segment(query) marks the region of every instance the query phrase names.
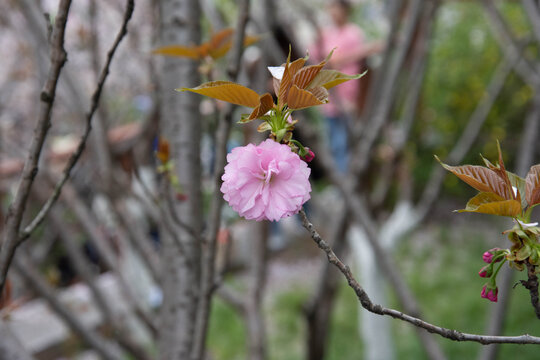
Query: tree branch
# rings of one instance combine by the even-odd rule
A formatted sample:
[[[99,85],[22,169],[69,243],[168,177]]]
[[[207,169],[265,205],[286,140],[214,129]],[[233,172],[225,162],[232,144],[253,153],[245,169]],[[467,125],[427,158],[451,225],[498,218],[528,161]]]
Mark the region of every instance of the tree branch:
[[[337,267],[346,279],[348,284],[354,291],[362,307],[368,311],[380,315],[387,316],[407,322],[415,326],[454,341],[468,341],[477,342],[483,344],[501,343],[524,344],[540,344],[540,337],[531,336],[527,334],[518,336],[494,336],[465,333],[431,324],[413,316],[403,313],[403,312],[372,303],[368,295],[354,277],[349,267],[340,260],[325,240],[321,237],[307,217],[303,209],[299,213],[303,225],[306,229],[319,248],[324,251],[329,262]]]
[[[40,296],[47,301],[50,306],[69,327],[76,333],[90,346],[98,352],[100,356],[107,360],[120,360],[125,358],[125,354],[120,349],[117,344],[110,342],[93,330],[86,327],[69,309],[69,307],[62,303],[55,294],[53,289],[43,280],[38,271],[27,258],[25,254],[21,254],[15,258],[13,263],[14,267]]]
[[[67,54],[64,48],[65,29],[72,0],[60,0],[53,36],[51,52],[51,65],[47,79],[40,96],[41,105],[39,118],[34,130],[34,135],[23,170],[21,180],[16,191],[14,199],[10,206],[7,214],[5,230],[0,250],[0,292],[1,294],[6,280],[7,272],[19,241],[19,231],[31,188],[38,171],[38,163],[46,136],[51,126],[51,116],[59,77],[62,69],[67,59]]]
[[[106,80],[108,76],[111,62],[120,43],[127,33],[127,25],[133,13],[134,7],[134,0],[127,0],[123,21],[121,28],[112,46],[108,52],[106,61],[102,70],[95,90],[91,98],[91,104],[90,109],[86,116],[86,127],[79,144],[75,152],[71,156],[63,171],[63,176],[57,183],[53,192],[38,214],[19,236],[19,243],[27,239],[36,228],[44,219],[47,213],[54,204],[60,195],[62,188],[71,175],[71,172],[79,159],[84,149],[92,128],[92,118],[98,107],[102,91]]]
[[[514,37],[504,19],[499,12],[492,0],[481,0],[488,17],[488,19],[494,33],[494,37],[498,42],[501,49],[507,59],[518,59],[516,67],[516,71],[520,76],[524,82],[535,88],[540,87],[540,75],[533,64],[530,63],[521,53],[519,43]]]
[[[535,272],[535,266],[526,261],[525,263],[527,268],[528,281],[522,280],[520,282],[525,288],[529,290],[530,293],[531,303],[535,311],[537,318],[540,319],[540,306],[538,288],[539,287],[538,278]]]

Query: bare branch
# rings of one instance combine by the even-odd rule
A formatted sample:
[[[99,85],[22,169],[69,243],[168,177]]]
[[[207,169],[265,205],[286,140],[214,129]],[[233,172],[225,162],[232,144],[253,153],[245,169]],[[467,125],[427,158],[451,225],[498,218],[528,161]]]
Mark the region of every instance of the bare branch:
[[[38,270],[34,267],[25,254],[20,253],[19,256],[15,257],[13,263],[14,267],[40,296],[46,300],[51,307],[73,331],[77,333],[85,342],[99,353],[105,360],[120,360],[125,358],[123,353],[119,347],[115,344],[110,342],[105,339],[95,331],[84,326],[80,321],[69,309],[69,307],[62,303],[56,296],[53,290],[39,274]]]
[[[507,59],[518,59],[516,70],[525,83],[529,84],[534,88],[540,87],[540,75],[532,63],[521,55],[520,47],[518,42],[514,37],[505,21],[497,9],[492,0],[481,0],[488,16],[489,23],[493,29],[494,37],[499,43],[501,50]]]
[[[532,26],[532,29],[536,37],[538,42],[540,42],[540,11],[538,3],[533,0],[522,0],[522,2],[525,12],[529,19]]]
[[[358,144],[357,148],[355,152],[358,156],[356,161],[351,164],[351,173],[357,176],[365,171],[371,158],[371,150],[384,124],[388,122],[389,118],[389,114],[393,104],[397,87],[395,85],[399,75],[402,66],[413,39],[415,31],[421,11],[423,11],[423,1],[419,0],[413,0],[410,6],[409,14],[402,33],[403,39],[396,51],[396,55],[388,69],[388,73],[385,78],[373,112],[368,115],[370,120],[365,128],[366,130]],[[433,2],[430,2],[424,6],[429,6],[429,12],[435,6]]]
[[[496,99],[502,90],[508,76],[514,67],[518,58],[514,58],[514,62],[509,62],[503,59],[494,72],[485,94],[477,105],[470,118],[460,137],[454,146],[447,158],[448,163],[456,163],[462,160],[473,144],[489,114],[490,111]],[[445,170],[441,167],[434,168],[419,202],[417,209],[421,219],[426,217],[431,207],[437,198],[445,175]]]
[[[51,55],[51,65],[47,79],[40,96],[41,103],[40,114],[34,131],[34,135],[23,170],[21,180],[19,184],[13,201],[8,210],[4,235],[0,250],[0,294],[6,281],[7,272],[19,241],[19,231],[22,219],[33,182],[38,171],[38,163],[43,145],[51,123],[51,115],[56,93],[57,85],[61,70],[67,59],[67,54],[64,48],[64,36],[71,0],[61,0],[59,5],[52,42]]]
[[[346,279],[349,285],[354,291],[363,308],[373,313],[380,315],[384,315],[407,322],[415,326],[454,341],[468,341],[477,342],[483,344],[501,343],[524,344],[540,344],[540,337],[531,336],[527,334],[518,336],[494,336],[465,333],[431,324],[418,318],[390,308],[386,308],[380,305],[372,303],[368,295],[354,277],[349,267],[340,260],[325,240],[321,237],[307,217],[303,209],[299,213],[303,226],[307,229],[311,237],[320,249],[324,251],[329,262],[336,266]]]
[[[98,107],[102,91],[106,80],[108,76],[111,62],[120,43],[127,33],[127,25],[133,13],[134,7],[134,0],[127,0],[122,26],[111,48],[108,52],[106,61],[102,70],[95,90],[91,98],[91,104],[90,109],[86,116],[86,127],[79,144],[75,152],[71,156],[63,171],[63,175],[56,185],[53,192],[38,214],[19,236],[19,243],[28,238],[31,234],[44,219],[47,213],[54,204],[58,198],[64,185],[69,178],[73,169],[80,157],[84,149],[92,128],[92,118]]]

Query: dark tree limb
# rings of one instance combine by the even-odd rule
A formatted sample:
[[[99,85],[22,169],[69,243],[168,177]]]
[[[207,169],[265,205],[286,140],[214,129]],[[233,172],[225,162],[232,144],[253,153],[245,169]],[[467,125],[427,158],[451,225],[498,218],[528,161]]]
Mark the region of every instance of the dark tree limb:
[[[368,311],[380,315],[387,316],[407,322],[417,327],[439,335],[445,338],[455,341],[468,341],[477,342],[483,344],[501,343],[522,344],[540,344],[540,337],[531,336],[527,334],[518,336],[494,336],[465,333],[431,324],[420,319],[397,310],[381,306],[372,302],[368,295],[354,277],[349,267],[342,262],[336,255],[333,250],[323,238],[321,237],[307,217],[303,209],[299,213],[303,225],[319,248],[324,251],[329,262],[338,268],[345,278],[348,284],[354,291],[362,307]]]
[[[536,315],[539,320],[540,318],[540,305],[538,289],[539,286],[537,274],[535,272],[535,266],[529,263],[530,262],[525,262],[527,269],[528,280],[521,280],[520,282],[530,293],[531,303],[534,309]]]

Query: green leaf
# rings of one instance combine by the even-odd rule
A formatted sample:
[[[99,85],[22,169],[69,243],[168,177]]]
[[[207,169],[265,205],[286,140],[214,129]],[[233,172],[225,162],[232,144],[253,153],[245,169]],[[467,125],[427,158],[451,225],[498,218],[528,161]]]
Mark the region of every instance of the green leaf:
[[[336,70],[321,70],[310,83],[307,88],[311,88],[319,86],[323,86],[324,88],[329,89],[342,83],[346,82],[350,80],[358,79],[365,75],[367,71],[361,74],[349,75],[342,73]]]
[[[522,261],[528,258],[531,254],[531,248],[527,245],[525,245],[519,249],[515,254],[515,259],[518,261]]]
[[[526,208],[528,204],[526,198],[525,179],[524,179],[513,173],[507,171],[506,173],[510,182],[511,186],[515,187],[517,189],[518,193],[517,199],[520,199],[522,209]]]
[[[270,124],[267,122],[263,122],[258,126],[257,131],[261,133],[263,132],[270,131],[272,129]]]
[[[188,91],[220,100],[235,104],[253,108],[259,106],[260,102],[260,96],[254,91],[242,85],[227,81],[214,81],[205,83],[195,88],[187,88],[175,89],[178,91]]]
[[[515,200],[506,200],[496,194],[489,192],[482,192],[469,200],[465,209],[459,210],[457,212],[470,212],[490,214],[494,215],[514,217],[521,212],[521,207],[519,202]]]

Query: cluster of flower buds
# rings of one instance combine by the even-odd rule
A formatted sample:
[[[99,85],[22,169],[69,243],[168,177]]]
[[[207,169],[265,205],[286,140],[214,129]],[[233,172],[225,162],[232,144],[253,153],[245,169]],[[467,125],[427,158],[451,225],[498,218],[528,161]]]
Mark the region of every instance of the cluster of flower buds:
[[[488,264],[481,268],[479,272],[479,276],[484,278],[488,278],[488,282],[483,286],[481,293],[481,297],[489,300],[493,302],[497,302],[498,289],[496,283],[496,277],[502,265],[506,261],[506,257],[510,252],[506,249],[494,248],[484,252],[482,257],[483,261]],[[496,263],[500,263],[495,270],[494,268]]]

